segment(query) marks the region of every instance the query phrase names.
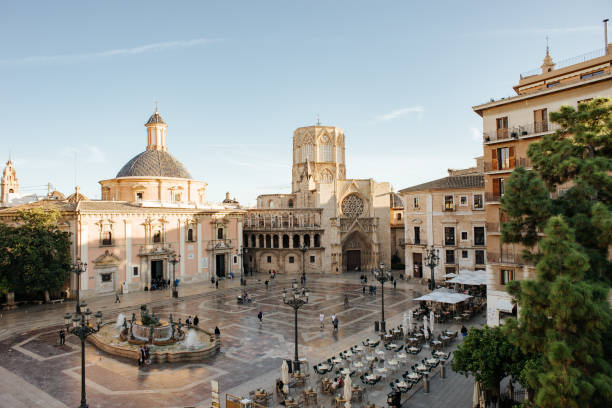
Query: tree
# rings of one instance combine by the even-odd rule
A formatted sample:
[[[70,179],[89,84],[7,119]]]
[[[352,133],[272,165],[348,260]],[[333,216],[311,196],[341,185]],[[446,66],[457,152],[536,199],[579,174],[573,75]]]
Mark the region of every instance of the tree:
[[[499,386],[502,379],[509,375],[518,378],[522,367],[524,357],[520,350],[509,342],[500,327],[491,328],[485,325],[482,329],[471,328],[463,342],[457,347],[452,364],[452,369],[458,373],[466,375],[470,374],[474,376],[476,381],[480,382],[486,390],[487,398],[494,396],[499,400],[500,393]]]
[[[612,369],[603,344],[609,341],[609,330],[612,317],[607,300],[608,287],[600,283],[585,281],[585,276],[590,266],[588,257],[583,249],[575,242],[574,233],[561,216],[555,216],[549,220],[545,229],[545,237],[541,242],[542,254],[537,266],[537,279],[514,282],[509,285],[509,291],[517,300],[522,309],[518,320],[511,320],[506,323],[504,329],[511,343],[517,345],[523,353],[531,357],[532,363],[525,366],[522,377],[522,383],[535,392],[535,402],[538,407],[596,407],[609,405],[612,401]]]
[[[68,278],[70,269],[70,235],[60,230],[57,225],[60,215],[57,211],[36,209],[27,211],[20,211],[16,218],[16,226],[0,224],[0,281],[6,292],[10,291],[27,296],[36,296],[45,293],[59,290]]]

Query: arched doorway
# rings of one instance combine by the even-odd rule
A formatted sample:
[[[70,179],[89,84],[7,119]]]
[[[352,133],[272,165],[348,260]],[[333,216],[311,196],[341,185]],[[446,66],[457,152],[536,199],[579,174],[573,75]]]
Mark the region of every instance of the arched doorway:
[[[343,266],[345,271],[361,271],[367,268],[369,255],[370,255],[369,246],[367,243],[367,237],[362,233],[356,231],[350,234],[343,240],[342,251]]]

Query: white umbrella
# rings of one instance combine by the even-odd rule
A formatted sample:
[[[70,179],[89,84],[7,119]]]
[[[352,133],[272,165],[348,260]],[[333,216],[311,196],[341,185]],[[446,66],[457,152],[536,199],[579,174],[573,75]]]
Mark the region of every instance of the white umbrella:
[[[403,315],[403,325],[405,335],[407,332],[408,334],[408,314],[411,314],[412,312],[410,309],[408,312],[404,312]]]
[[[287,396],[289,389],[288,391],[289,375],[289,371],[287,362],[284,359],[283,362],[281,366],[281,379],[284,385],[283,386],[283,391]]]
[[[423,316],[424,328],[423,328],[426,340],[427,339],[429,338],[427,327],[428,327],[428,321],[427,316]]]
[[[344,391],[343,395],[345,400],[346,400],[345,406],[346,408],[350,408],[351,407],[350,402],[352,395],[352,382],[350,378],[349,374],[347,374],[344,381]]]
[[[433,336],[434,331],[434,327],[435,319],[434,311],[432,310],[430,313],[430,330]]]

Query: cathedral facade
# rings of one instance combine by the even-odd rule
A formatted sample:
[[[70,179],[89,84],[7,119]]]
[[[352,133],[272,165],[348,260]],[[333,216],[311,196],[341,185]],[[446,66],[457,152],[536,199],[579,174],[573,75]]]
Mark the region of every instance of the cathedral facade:
[[[256,208],[247,210],[244,219],[244,255],[246,268],[262,272],[299,273],[303,270],[307,272],[340,273],[347,271],[367,271],[377,268],[382,264],[390,266],[390,184],[385,182],[380,183],[370,179],[348,179],[346,175],[345,154],[345,138],[343,130],[338,127],[317,125],[299,128],[293,134],[292,192],[288,194],[266,194],[258,196]]]

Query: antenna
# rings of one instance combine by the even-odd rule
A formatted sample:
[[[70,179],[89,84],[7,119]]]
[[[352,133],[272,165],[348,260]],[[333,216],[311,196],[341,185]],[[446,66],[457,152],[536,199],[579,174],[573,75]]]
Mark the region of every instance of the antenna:
[[[317,114],[317,120],[316,125],[319,126],[321,125],[320,118],[319,119],[319,114]]]

